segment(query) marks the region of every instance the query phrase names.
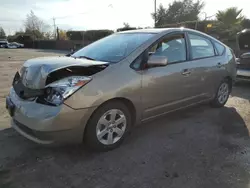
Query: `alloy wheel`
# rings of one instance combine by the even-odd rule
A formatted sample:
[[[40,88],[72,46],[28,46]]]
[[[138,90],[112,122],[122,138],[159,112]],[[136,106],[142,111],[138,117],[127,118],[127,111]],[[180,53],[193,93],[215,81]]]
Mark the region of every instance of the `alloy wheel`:
[[[98,141],[105,145],[111,145],[119,141],[122,137],[125,132],[127,124],[127,120],[125,115],[121,110],[115,109],[111,109],[103,114],[99,120],[96,127],[96,134]]]
[[[219,86],[218,95],[218,102],[221,104],[225,103],[228,98],[229,92],[229,85],[226,83],[222,83],[220,87]]]

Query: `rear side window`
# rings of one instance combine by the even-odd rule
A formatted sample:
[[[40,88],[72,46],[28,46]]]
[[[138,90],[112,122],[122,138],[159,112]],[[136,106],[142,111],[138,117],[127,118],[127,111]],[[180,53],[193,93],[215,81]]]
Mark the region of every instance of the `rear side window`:
[[[204,37],[202,37],[198,35],[192,34],[188,34],[189,36],[190,41],[191,45],[191,51],[192,57],[193,59],[197,59],[209,57],[215,56],[215,53],[213,45],[210,40]]]
[[[218,53],[218,55],[223,55],[224,51],[225,51],[225,47],[219,43],[218,42],[214,42],[215,47]]]

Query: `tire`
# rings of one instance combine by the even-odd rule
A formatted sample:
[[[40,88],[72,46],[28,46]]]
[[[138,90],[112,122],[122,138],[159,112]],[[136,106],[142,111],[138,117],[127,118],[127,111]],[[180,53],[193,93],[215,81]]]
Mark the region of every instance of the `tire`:
[[[226,79],[222,81],[219,86],[216,92],[215,98],[211,101],[211,106],[215,108],[219,108],[224,106],[226,103],[229,97],[231,90],[231,85],[229,80],[227,79]]]
[[[99,107],[93,114],[88,122],[85,132],[84,137],[84,141],[88,148],[92,150],[99,151],[106,151],[114,149],[118,147],[122,143],[124,139],[127,135],[131,127],[132,123],[132,119],[129,110],[126,105],[121,102],[117,101],[113,101],[105,104]],[[112,123],[112,117],[114,117]],[[117,115],[112,115],[115,114]]]

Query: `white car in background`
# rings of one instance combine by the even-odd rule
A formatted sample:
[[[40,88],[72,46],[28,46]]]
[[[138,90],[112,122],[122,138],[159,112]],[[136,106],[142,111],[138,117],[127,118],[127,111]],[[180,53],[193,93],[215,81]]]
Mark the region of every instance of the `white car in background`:
[[[19,43],[15,42],[11,42],[13,43],[8,43],[6,46],[6,48],[20,48],[24,47],[24,44]]]
[[[7,40],[0,40],[0,48],[5,48],[7,46],[8,42]]]

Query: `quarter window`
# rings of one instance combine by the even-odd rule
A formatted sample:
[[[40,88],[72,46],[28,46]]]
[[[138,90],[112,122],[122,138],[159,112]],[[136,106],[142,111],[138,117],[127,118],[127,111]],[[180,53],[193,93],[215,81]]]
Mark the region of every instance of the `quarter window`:
[[[204,58],[208,57],[215,56],[215,53],[213,45],[210,40],[200,36],[192,34],[189,34],[190,44],[191,42],[191,48],[192,58],[195,59]]]
[[[224,46],[217,42],[214,42],[215,48],[217,49],[218,55],[223,55],[225,48]]]
[[[186,59],[186,47],[184,35],[180,34],[181,35],[176,35],[168,37],[165,38],[158,43],[151,47],[149,51],[149,55],[163,56],[167,57],[168,61],[168,63],[171,63],[185,61]]]

